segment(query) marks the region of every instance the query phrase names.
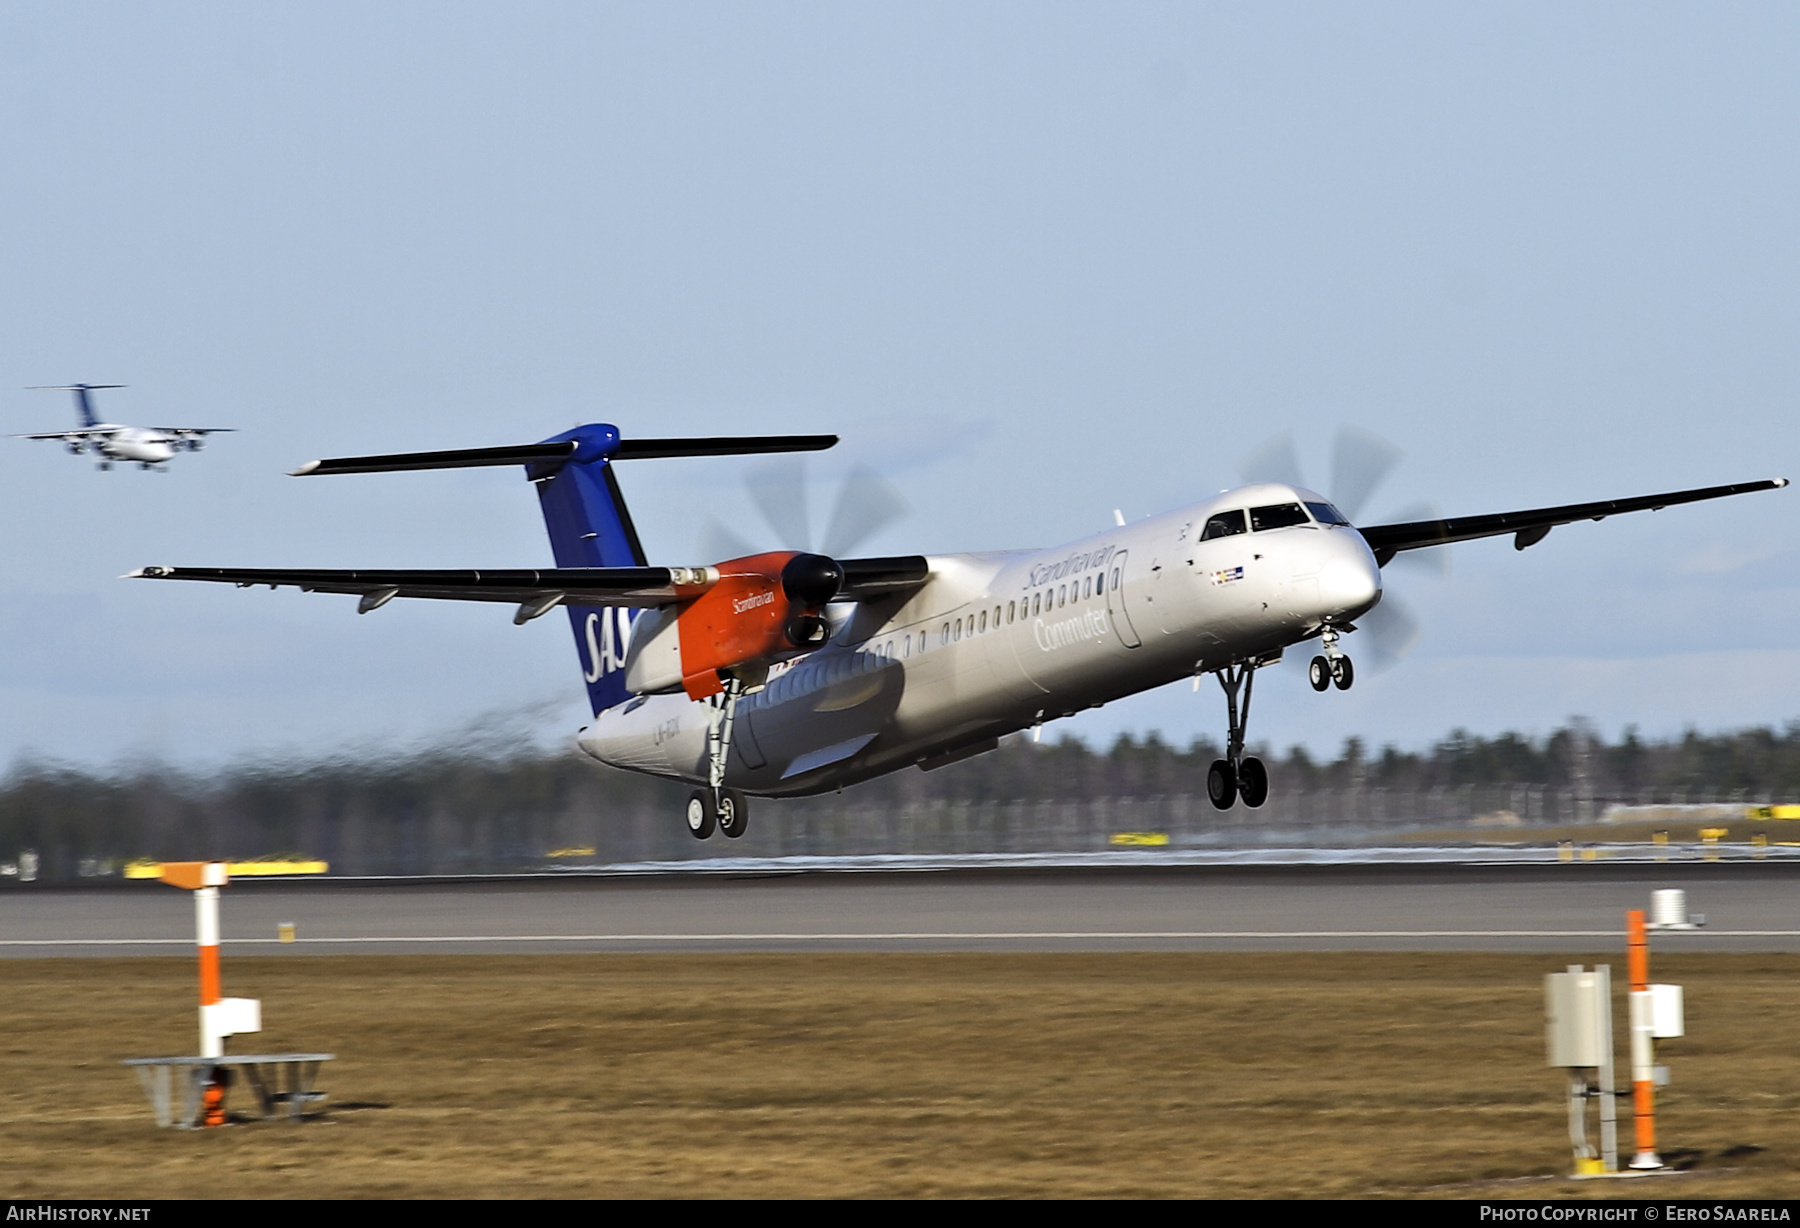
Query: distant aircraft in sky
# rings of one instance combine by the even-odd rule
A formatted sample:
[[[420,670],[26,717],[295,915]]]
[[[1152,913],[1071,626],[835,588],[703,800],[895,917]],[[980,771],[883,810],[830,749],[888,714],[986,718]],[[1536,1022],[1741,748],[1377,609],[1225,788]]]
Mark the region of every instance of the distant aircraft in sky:
[[[377,571],[145,566],[132,576],[355,594],[365,614],[401,597],[517,603],[517,625],[566,607],[595,713],[578,745],[607,764],[695,784],[685,818],[695,837],[743,834],[747,796],[812,795],[915,765],[928,770],[996,748],[1000,737],[1186,677],[1215,674],[1227,699],[1228,747],[1207,775],[1212,804],[1260,806],[1269,794],[1266,768],[1245,746],[1253,676],[1292,649],[1316,651],[1309,668],[1314,690],[1349,689],[1355,673],[1341,641],[1363,624],[1379,656],[1384,568],[1401,553],[1504,534],[1522,551],[1560,526],[1786,486],[1776,479],[1518,511],[1358,526],[1328,498],[1295,483],[1260,481],[1127,525],[1052,548],[969,554],[844,558],[884,517],[878,505],[812,554],[808,544],[696,566],[650,566],[613,473],[614,461],[823,450],[836,436],[675,439],[624,438],[614,425],[590,424],[532,445],[315,460],[295,473],[325,475],[520,464],[536,488],[557,562],[553,569]]]
[[[62,440],[72,454],[94,453],[100,470],[110,470],[114,461],[136,461],[141,469],[148,470],[171,459],[178,451],[200,451],[204,435],[229,431],[233,428],[143,427],[99,422],[93,411],[90,394],[93,390],[125,387],[118,385],[75,384],[63,386],[35,386],[33,390],[69,391],[74,393],[81,424],[80,429],[14,436],[20,438]]]

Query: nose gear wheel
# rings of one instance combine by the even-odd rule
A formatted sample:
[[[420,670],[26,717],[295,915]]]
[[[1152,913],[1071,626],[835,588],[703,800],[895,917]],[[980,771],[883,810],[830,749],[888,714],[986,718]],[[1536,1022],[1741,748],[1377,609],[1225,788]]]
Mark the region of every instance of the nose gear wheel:
[[[1351,659],[1338,648],[1339,630],[1327,624],[1320,632],[1324,651],[1310,662],[1308,674],[1311,687],[1318,692],[1323,692],[1334,685],[1340,690],[1349,690],[1354,681],[1354,671]]]

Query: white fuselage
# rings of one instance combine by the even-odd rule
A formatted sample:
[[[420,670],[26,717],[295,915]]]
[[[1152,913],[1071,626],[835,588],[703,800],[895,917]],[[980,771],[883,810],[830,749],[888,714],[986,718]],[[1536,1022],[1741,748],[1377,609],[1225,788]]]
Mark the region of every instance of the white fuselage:
[[[92,429],[96,432],[106,432],[103,437],[97,437],[88,445],[110,460],[158,463],[171,459],[175,453],[175,439],[154,429],[103,424]]]
[[[1307,516],[1306,522],[1201,540],[1203,526],[1220,513],[1271,505],[1326,504],[1322,497],[1299,488],[1265,483],[1228,492],[1214,499],[1053,549],[931,557],[929,580],[906,596],[842,607],[828,646],[773,670],[765,687],[744,697],[738,708],[725,784],[756,795],[805,795],[987,745],[1000,736],[1164,684],[1236,663],[1266,661],[1329,626],[1343,627],[1380,600],[1380,572],[1366,543],[1353,528]],[[584,752],[618,767],[704,784],[712,706],[677,693],[646,695],[599,714],[578,738]]]

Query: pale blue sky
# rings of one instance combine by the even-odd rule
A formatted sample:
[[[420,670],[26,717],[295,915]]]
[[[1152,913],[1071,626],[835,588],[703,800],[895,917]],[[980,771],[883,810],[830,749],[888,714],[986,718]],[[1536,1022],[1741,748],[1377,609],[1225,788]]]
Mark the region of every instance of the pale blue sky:
[[[831,430],[893,478],[917,510],[867,550],[932,552],[1055,543],[1231,485],[1241,456],[1286,428],[1324,486],[1332,431],[1353,422],[1407,449],[1367,518],[1428,498],[1451,512],[1483,512],[1795,473],[1800,307],[1800,11],[1788,5],[528,4],[86,4],[0,3],[0,431],[51,430],[70,420],[66,397],[22,388],[75,380],[130,384],[101,405],[116,420],[240,427],[166,475],[97,471],[50,445],[0,439],[0,765],[31,753],[97,764],[147,754],[186,763],[384,744],[505,720],[563,742],[583,715],[575,654],[557,618],[515,628],[501,608],[399,603],[361,619],[348,598],[120,582],[138,565],[530,565],[550,558],[529,488],[511,471],[296,480],[282,472],[315,455],[528,441],[594,419],[640,434]],[[1333,751],[1348,734],[1418,746],[1453,726],[1545,732],[1575,713],[1656,733],[1800,718],[1794,539],[1800,494],[1782,493],[1562,529],[1524,555],[1502,540],[1456,548],[1449,579],[1392,575],[1426,632],[1402,666],[1321,698],[1290,674],[1258,690],[1252,738]],[[740,463],[638,463],[621,476],[655,560],[691,563],[704,513],[748,522]],[[1069,724],[1097,736],[1156,727],[1177,740],[1223,727],[1222,703],[1210,682],[1129,700]]]

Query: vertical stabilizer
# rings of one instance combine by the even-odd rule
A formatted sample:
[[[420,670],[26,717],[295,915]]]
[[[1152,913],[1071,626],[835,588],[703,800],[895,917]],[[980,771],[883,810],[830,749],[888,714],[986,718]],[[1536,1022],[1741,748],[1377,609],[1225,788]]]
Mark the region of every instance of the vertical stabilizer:
[[[619,432],[614,426],[593,423],[543,442],[576,444],[566,460],[528,466],[528,475],[534,480],[557,567],[562,568],[646,566],[647,561],[610,463],[618,450]],[[566,606],[594,714],[628,700],[624,668],[632,626],[639,611],[615,607]]]
[[[75,384],[51,386],[28,386],[29,390],[69,391],[74,394],[77,411],[83,429],[90,429],[101,424],[93,411],[90,393],[95,390],[120,388],[124,385],[100,385]]]

